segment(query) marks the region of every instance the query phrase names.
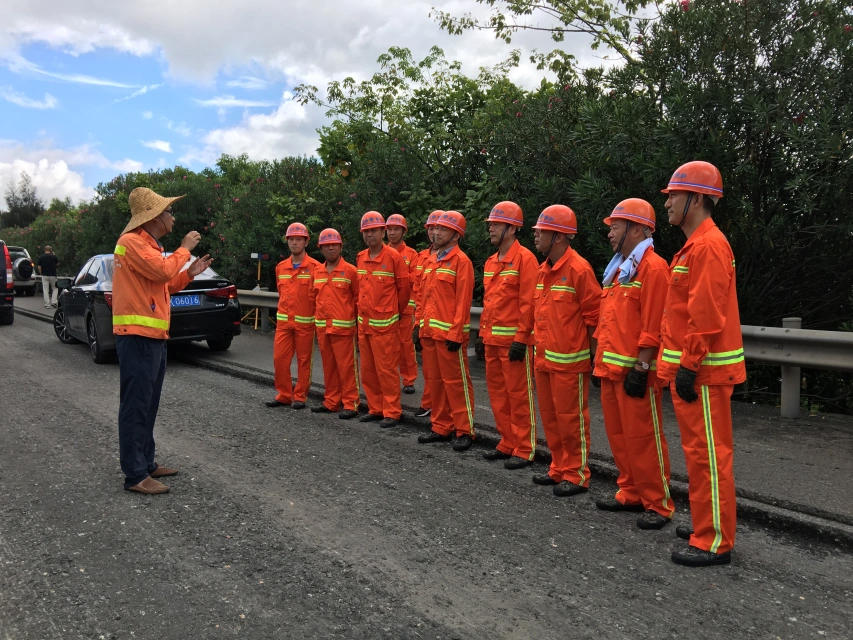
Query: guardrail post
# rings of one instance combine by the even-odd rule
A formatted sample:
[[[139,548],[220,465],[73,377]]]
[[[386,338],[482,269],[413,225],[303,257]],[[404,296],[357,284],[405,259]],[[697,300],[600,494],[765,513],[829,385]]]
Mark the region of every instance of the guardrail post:
[[[801,373],[801,368],[793,366],[781,366],[781,415],[785,418],[797,418],[800,414],[800,391],[801,385],[800,381]],[[790,317],[782,319],[782,327],[785,329],[802,329],[802,319],[798,317]]]
[[[268,333],[270,330],[270,308],[263,308],[259,310],[261,314],[261,326],[262,332]]]

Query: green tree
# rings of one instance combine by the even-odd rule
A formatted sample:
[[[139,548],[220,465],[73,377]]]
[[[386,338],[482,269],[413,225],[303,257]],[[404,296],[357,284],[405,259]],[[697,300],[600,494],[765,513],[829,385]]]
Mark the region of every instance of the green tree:
[[[0,218],[3,227],[28,227],[46,208],[43,201],[38,197],[37,190],[27,173],[22,171],[20,175],[20,180],[16,185],[12,180],[7,186],[5,197],[7,210]]]

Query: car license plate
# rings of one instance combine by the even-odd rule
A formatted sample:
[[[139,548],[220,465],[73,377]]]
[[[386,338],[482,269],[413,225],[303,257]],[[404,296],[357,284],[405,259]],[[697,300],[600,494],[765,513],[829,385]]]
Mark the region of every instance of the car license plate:
[[[175,295],[171,297],[171,307],[176,308],[192,307],[201,305],[201,296],[197,294],[195,295]]]

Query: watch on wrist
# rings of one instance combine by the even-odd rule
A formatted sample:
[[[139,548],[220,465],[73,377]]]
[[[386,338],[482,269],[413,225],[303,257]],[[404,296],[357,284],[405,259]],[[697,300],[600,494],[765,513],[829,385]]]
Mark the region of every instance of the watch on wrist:
[[[639,366],[643,371],[648,371],[650,368],[650,364],[646,362],[640,361],[638,360],[635,364],[635,366]]]

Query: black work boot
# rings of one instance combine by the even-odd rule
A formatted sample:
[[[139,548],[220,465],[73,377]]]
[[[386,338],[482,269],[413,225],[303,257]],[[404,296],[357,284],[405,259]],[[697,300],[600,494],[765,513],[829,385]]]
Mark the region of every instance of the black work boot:
[[[504,464],[504,468],[510,470],[514,470],[523,468],[531,464],[531,461],[517,456],[514,456],[508,460]]]
[[[575,484],[564,479],[560,484],[554,486],[553,491],[554,495],[560,497],[569,497],[581,493],[588,492],[588,487]]]
[[[380,421],[378,426],[382,428],[388,428],[392,427],[397,426],[398,420],[393,418],[385,417]]]
[[[346,409],[341,411],[338,415],[339,419],[345,420],[349,420],[357,416],[358,412],[354,410],[348,410]]]
[[[464,434],[456,438],[452,446],[453,450],[459,452],[465,451],[471,447],[473,443],[473,440],[470,435]]]
[[[318,406],[314,406],[309,410],[313,413],[332,413],[335,411],[333,410],[328,408],[324,405],[320,405]]]
[[[671,558],[674,563],[685,566],[694,567],[700,567],[729,564],[731,561],[731,553],[727,552],[719,554],[703,550],[693,546],[688,546],[685,550],[673,552]]]
[[[431,430],[428,434],[423,434],[418,437],[418,442],[424,444],[424,443],[443,442],[449,442],[454,438],[452,433],[444,435],[438,433]]]
[[[483,453],[484,458],[489,461],[494,461],[498,460],[507,459],[511,457],[511,455],[495,449],[494,450],[490,450]]]
[[[694,530],[692,526],[684,525],[678,525],[676,528],[676,535],[677,537],[688,541],[693,534]]]
[[[596,501],[597,508],[601,510],[613,512],[642,512],[645,510],[643,504],[626,504],[621,502],[615,498],[609,498],[605,499],[600,499]]]
[[[365,423],[377,421],[381,421],[383,418],[383,414],[373,414],[369,413],[360,417],[359,420],[360,422]]]
[[[668,518],[652,510],[646,510],[643,514],[637,521],[637,526],[642,529],[647,530],[654,530],[663,528],[667,524],[671,522],[671,518]]]
[[[545,486],[557,485],[559,483],[546,473],[544,474],[537,474],[532,477],[532,482],[535,484]]]

